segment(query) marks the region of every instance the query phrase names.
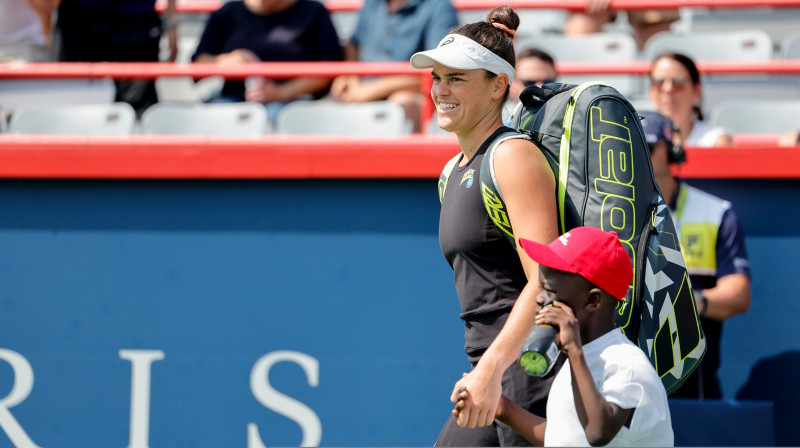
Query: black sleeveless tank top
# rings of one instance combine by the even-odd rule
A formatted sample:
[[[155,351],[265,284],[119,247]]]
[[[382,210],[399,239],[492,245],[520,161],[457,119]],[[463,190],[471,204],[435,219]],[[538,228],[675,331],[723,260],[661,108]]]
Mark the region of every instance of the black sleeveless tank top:
[[[475,155],[463,166],[456,165],[449,177],[442,201],[439,226],[439,239],[441,250],[454,271],[456,290],[462,310],[461,318],[465,321],[465,350],[471,362],[476,362],[502,328],[516,300],[527,281],[519,256],[506,237],[490,219],[482,199],[480,181],[481,163],[489,147],[500,134],[514,130],[503,126],[492,134],[481,146]]]

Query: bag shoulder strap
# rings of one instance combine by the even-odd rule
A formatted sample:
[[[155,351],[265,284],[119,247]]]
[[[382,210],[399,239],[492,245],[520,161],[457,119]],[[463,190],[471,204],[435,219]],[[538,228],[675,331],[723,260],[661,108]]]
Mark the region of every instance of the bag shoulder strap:
[[[482,198],[488,214],[491,219],[507,238],[514,248],[516,245],[515,239],[504,201],[503,196],[498,184],[493,160],[497,147],[502,143],[508,140],[515,139],[524,139],[530,141],[530,137],[526,134],[515,131],[509,131],[499,135],[487,150],[481,165],[480,181]]]

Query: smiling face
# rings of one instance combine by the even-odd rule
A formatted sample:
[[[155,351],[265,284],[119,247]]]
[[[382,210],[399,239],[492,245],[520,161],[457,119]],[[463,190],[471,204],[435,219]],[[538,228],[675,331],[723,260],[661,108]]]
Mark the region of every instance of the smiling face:
[[[675,122],[682,123],[691,118],[694,104],[700,101],[702,95],[701,86],[693,83],[687,68],[674,59],[664,57],[656,61],[653,65],[651,71],[650,99],[655,105],[658,112]]]
[[[450,68],[435,62],[432,70],[433,82],[431,89],[431,96],[436,107],[439,126],[444,130],[458,134],[465,134],[476,127],[478,123],[488,120],[492,121],[500,119],[500,107],[505,91],[506,75],[499,75],[491,78],[487,78],[487,72],[482,69],[462,70]]]

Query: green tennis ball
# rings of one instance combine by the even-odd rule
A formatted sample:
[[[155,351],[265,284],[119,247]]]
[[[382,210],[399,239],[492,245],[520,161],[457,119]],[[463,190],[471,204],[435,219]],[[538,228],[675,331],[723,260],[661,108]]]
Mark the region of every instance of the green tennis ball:
[[[548,360],[542,354],[534,352],[525,352],[519,360],[519,364],[528,376],[542,376],[548,371]]]

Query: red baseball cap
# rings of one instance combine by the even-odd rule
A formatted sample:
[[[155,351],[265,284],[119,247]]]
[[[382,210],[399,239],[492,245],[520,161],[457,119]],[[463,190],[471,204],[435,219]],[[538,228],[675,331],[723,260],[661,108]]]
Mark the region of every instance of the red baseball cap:
[[[520,238],[520,245],[533,260],[547,267],[571,273],[579,274],[598,287],[620,300],[625,296],[633,278],[633,269],[630,257],[614,231],[607,232],[594,227],[579,227],[566,232],[548,245]]]

